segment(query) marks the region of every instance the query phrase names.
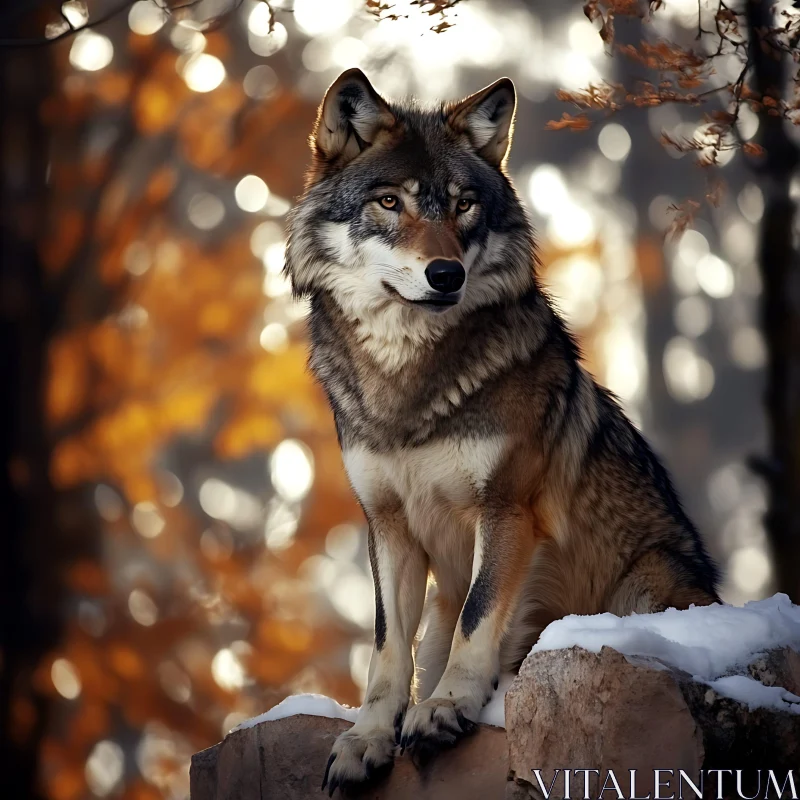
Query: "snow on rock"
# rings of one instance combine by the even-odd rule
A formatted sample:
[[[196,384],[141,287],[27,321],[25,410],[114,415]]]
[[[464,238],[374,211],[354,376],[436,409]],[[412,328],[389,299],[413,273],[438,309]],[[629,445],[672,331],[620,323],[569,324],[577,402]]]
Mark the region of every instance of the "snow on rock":
[[[482,710],[479,719],[480,722],[500,728],[505,728],[505,696],[513,681],[516,676],[512,673],[508,673],[501,676],[498,687],[487,704]]]
[[[263,722],[272,721],[295,715],[307,715],[334,718],[355,722],[359,709],[341,705],[331,698],[317,694],[302,694],[287,697],[280,703],[261,715],[245,720],[235,727],[231,732],[253,727]],[[501,677],[499,685],[488,704],[482,710],[479,721],[486,724],[501,728],[505,728],[504,697],[514,678],[514,674],[506,674]]]
[[[263,722],[273,721],[296,715],[307,715],[343,719],[354,723],[359,709],[342,705],[327,696],[316,694],[302,694],[288,697],[268,711],[255,717],[245,720],[235,727],[231,732],[253,727]]]
[[[747,675],[731,675],[747,667],[757,655],[782,647],[800,648],[800,606],[794,605],[784,593],[764,600],[750,602],[741,607],[718,604],[681,610],[670,609],[659,613],[620,617],[607,613],[591,616],[572,615],[552,623],[544,630],[531,653],[577,646],[596,654],[606,645],[627,656],[648,657],[691,674],[695,680],[707,684],[719,694],[736,700],[750,707],[770,707],[800,714],[800,698],[778,687],[766,687]]]
[[[708,683],[718,694],[738,700],[752,709],[757,707],[787,710],[796,714],[800,714],[800,698],[783,688],[776,686],[766,686],[751,677],[743,675],[732,675],[722,677]]]
[[[627,656],[649,658],[691,674],[695,680],[707,684],[719,694],[739,701],[750,707],[768,707],[800,714],[800,698],[779,687],[767,687],[747,675],[730,674],[746,667],[757,655],[785,646],[800,650],[800,606],[793,605],[786,594],[778,594],[768,599],[751,602],[742,607],[715,604],[681,611],[670,609],[660,613],[620,617],[607,613],[591,616],[572,615],[552,623],[543,631],[531,654],[576,646],[597,654],[605,645]],[[240,723],[233,731],[252,727],[260,723],[301,714],[343,719],[354,723],[359,709],[344,706],[323,695],[304,694],[289,697],[265,713]],[[500,685],[480,714],[480,722],[497,727],[505,728],[504,698],[515,675],[508,674],[501,676]]]

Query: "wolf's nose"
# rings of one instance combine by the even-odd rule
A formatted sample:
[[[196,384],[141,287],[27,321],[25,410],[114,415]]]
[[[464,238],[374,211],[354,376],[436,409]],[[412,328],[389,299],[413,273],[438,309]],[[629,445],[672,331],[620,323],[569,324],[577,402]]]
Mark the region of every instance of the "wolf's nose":
[[[463,285],[466,277],[464,267],[459,261],[451,259],[435,259],[429,263],[425,271],[426,278],[430,286],[438,292],[447,293],[458,291]]]

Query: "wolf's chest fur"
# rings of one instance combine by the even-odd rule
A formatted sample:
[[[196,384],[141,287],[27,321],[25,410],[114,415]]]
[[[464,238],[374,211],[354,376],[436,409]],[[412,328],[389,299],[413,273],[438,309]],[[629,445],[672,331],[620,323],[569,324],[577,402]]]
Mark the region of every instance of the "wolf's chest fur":
[[[420,446],[396,448],[390,451],[377,453],[359,445],[347,447],[343,454],[345,466],[353,488],[368,513],[399,504],[406,519],[412,536],[420,542],[434,564],[445,562],[455,555],[459,560],[470,559],[484,488],[501,464],[507,445],[506,437],[497,435],[483,438],[440,438]],[[467,580],[470,567],[467,562]]]

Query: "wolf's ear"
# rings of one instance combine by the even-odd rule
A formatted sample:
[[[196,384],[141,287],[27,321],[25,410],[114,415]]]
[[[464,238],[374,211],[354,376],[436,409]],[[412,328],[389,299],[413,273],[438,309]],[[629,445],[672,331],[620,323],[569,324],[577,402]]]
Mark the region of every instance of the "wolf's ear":
[[[489,86],[455,104],[448,109],[447,122],[453,129],[466,135],[480,156],[493,166],[500,167],[507,155],[511,142],[516,104],[516,94],[513,82],[508,78],[502,78]]]
[[[372,144],[379,132],[392,126],[395,120],[387,105],[374,89],[362,71],[355,68],[346,71],[330,86],[320,107],[312,140],[312,144],[319,156],[328,161],[338,160],[345,165]]]

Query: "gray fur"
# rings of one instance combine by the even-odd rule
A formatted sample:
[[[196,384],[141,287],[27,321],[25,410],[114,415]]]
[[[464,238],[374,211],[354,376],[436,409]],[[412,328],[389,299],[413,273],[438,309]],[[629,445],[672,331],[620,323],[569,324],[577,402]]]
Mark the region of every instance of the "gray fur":
[[[333,156],[316,148],[308,185],[291,218],[286,266],[296,293],[310,297],[311,368],[328,394],[342,450],[390,464],[442,444],[500,441],[511,444],[459,514],[477,522],[473,541],[462,543],[470,524],[447,517],[447,505],[433,509],[426,524],[442,530],[414,531],[421,512],[407,508],[399,490],[382,488],[378,497],[360,498],[370,524],[370,553],[377,585],[379,652],[387,640],[401,641],[389,609],[401,607],[406,624],[416,624],[409,607],[418,600],[387,595],[381,577],[412,562],[429,565],[440,593],[417,657],[423,699],[442,681],[463,691],[463,697],[436,695],[409,712],[401,740],[411,748],[439,744],[460,725],[465,731],[491,690],[496,673],[447,661],[447,640],[467,648],[474,637],[490,639],[489,619],[498,632],[496,667],[516,668],[547,623],[568,613],[651,611],[717,601],[717,572],[660,463],[609,392],[598,386],[581,365],[578,347],[539,284],[533,228],[501,162],[509,124],[492,138],[491,153],[485,149],[491,130],[478,139],[460,124],[472,107],[447,104],[425,108],[412,101],[401,104],[373,98],[361,75],[342,76],[340,88],[362,111],[368,99],[384,124],[368,143],[347,128],[325,134],[341,144]],[[414,231],[448,226],[471,262],[461,302],[441,316],[406,304],[400,309],[396,292],[369,298],[370,329],[343,292],[350,292],[348,269],[331,241],[331,229],[356,253],[371,242],[401,254],[409,252]],[[388,729],[405,690],[383,679],[366,693],[372,728],[364,722],[364,738]],[[415,185],[414,208],[405,220],[375,211],[374,184]],[[363,781],[353,757],[366,743],[355,734],[332,768],[337,785]],[[468,225],[458,222],[452,210],[453,186],[478,200]],[[500,103],[489,88],[493,105],[481,106],[480,123],[493,122],[491,108],[501,109],[509,122],[508,98]],[[401,354],[392,363],[370,337],[384,335]],[[348,104],[340,102],[326,117],[346,126]],[[472,567],[472,547],[482,554],[477,574]],[[379,330],[383,314],[393,322],[388,333]],[[389,284],[398,271],[385,273]]]

